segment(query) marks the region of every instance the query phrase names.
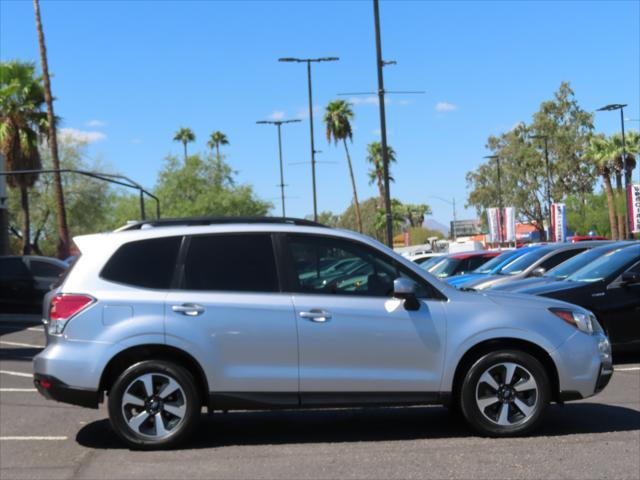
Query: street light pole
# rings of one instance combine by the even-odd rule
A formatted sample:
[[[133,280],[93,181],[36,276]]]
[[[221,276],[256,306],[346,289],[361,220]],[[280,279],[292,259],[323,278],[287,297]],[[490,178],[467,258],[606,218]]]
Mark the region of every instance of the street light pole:
[[[457,220],[456,205],[455,197],[452,198],[452,202],[444,198],[434,195],[428,195],[425,197],[430,198],[434,198],[444,202],[450,205],[452,205],[453,209],[453,217],[452,232],[453,240],[455,241],[457,240],[456,223]]]
[[[307,63],[308,89],[309,116],[310,128],[311,163],[312,173],[312,183],[313,205],[313,215],[314,221],[317,221],[317,205],[316,182],[316,165],[315,156],[316,152],[314,142],[313,109],[312,91],[311,70],[311,63],[313,62],[320,63],[318,62],[339,61],[338,57],[305,58],[304,58],[284,57],[277,60],[281,62],[286,62]]]
[[[497,191],[498,201],[498,223],[499,221],[498,230],[498,239],[500,244],[503,243],[503,207],[502,203],[501,180],[501,174],[500,159],[498,155],[490,155],[483,158],[496,160],[497,170]]]
[[[393,229],[391,203],[389,175],[387,138],[386,133],[385,95],[383,73],[383,68],[385,64],[382,58],[381,39],[379,11],[379,0],[373,0],[376,50],[377,73],[378,83],[378,95],[380,120],[381,142],[383,169],[385,196],[384,201],[385,207],[386,229],[386,239],[388,247],[393,248]]]
[[[544,142],[545,162],[546,168],[546,195],[547,205],[548,227],[546,235],[546,240],[549,241],[550,240],[550,236],[552,221],[551,209],[550,176],[550,166],[548,152],[548,135],[533,135],[529,138],[536,139],[542,139]]]
[[[597,111],[611,111],[620,110],[621,125],[622,145],[623,166],[625,173],[625,192],[629,191],[630,185],[632,180],[630,171],[628,167],[626,152],[625,134],[624,125],[624,108],[628,104],[610,104],[597,109]],[[631,206],[629,201],[630,199],[628,193],[625,194],[626,204],[626,216],[625,214],[626,235],[627,239],[633,239],[633,234],[631,231],[631,221],[630,216]]]
[[[283,170],[282,150],[281,133],[281,128],[282,124],[301,122],[295,118],[294,120],[285,120],[269,121],[265,120],[255,122],[258,124],[271,124],[277,126],[278,140],[279,159],[280,179],[281,199],[282,211],[282,218],[286,217],[285,202],[285,198],[284,187],[285,189]]]

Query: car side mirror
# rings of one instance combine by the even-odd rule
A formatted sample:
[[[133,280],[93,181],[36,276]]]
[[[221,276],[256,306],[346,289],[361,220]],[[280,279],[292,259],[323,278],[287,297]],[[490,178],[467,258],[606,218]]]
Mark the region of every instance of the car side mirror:
[[[539,277],[543,276],[546,272],[546,269],[542,267],[537,267],[539,268],[534,269],[531,274],[530,276],[535,277]]]
[[[403,299],[404,308],[409,311],[415,311],[420,309],[420,303],[416,296],[417,285],[414,281],[407,278],[398,278],[394,280],[394,290],[393,292],[394,298]]]
[[[622,272],[621,281],[623,285],[626,285],[636,284],[640,283],[640,273],[638,272],[632,272],[628,271],[623,273]]]

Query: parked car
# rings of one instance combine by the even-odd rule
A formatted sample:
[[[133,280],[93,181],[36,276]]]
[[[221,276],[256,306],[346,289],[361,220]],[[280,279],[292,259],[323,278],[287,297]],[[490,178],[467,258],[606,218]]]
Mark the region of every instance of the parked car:
[[[0,313],[39,313],[42,309],[42,303],[44,295],[58,279],[68,268],[66,263],[54,258],[41,256],[2,256],[0,260]]]
[[[452,277],[446,278],[447,283],[454,286],[459,287],[470,281],[489,275],[493,275],[497,274],[507,265],[519,257],[530,251],[530,248],[536,248],[534,247],[511,250],[506,250],[469,273],[459,275]]]
[[[593,246],[593,243],[581,242],[583,243],[572,244],[568,243],[550,244],[538,247],[513,261],[506,266],[498,273],[467,282],[464,287],[479,290],[484,290],[525,278],[536,277],[541,276],[549,270]]]
[[[47,398],[95,408],[107,397],[109,417],[115,433],[131,448],[171,447],[186,439],[199,422],[202,406],[212,410],[443,404],[459,410],[470,426],[483,435],[506,436],[525,434],[538,427],[547,404],[591,396],[603,389],[613,373],[608,340],[592,314],[581,307],[546,298],[498,293],[462,292],[436,279],[423,269],[369,237],[300,220],[263,218],[235,220],[169,220],[142,222],[115,232],[74,238],[82,254],[60,286],[45,297],[47,346],[33,361],[35,387]],[[303,278],[313,263],[321,279],[324,265],[353,256],[370,267],[370,274],[353,281],[304,283]]]
[[[603,242],[602,246],[593,248],[582,252],[548,271],[539,277],[535,276],[514,281],[502,284],[491,288],[494,290],[518,292],[525,289],[557,282],[565,279],[575,272],[609,252],[625,246],[631,246],[635,242]]]
[[[418,255],[409,257],[406,257],[412,261],[419,265],[421,265],[425,268],[436,263],[441,260],[445,253],[426,253]]]
[[[500,254],[500,251],[477,251],[475,252],[451,254],[446,256],[439,262],[437,262],[427,269],[428,272],[441,279],[464,274],[474,270]]]
[[[523,290],[521,292],[557,299],[579,305],[593,312],[608,335],[616,351],[640,351],[640,243],[634,241],[635,245],[619,247],[603,255],[568,277],[563,281]]]

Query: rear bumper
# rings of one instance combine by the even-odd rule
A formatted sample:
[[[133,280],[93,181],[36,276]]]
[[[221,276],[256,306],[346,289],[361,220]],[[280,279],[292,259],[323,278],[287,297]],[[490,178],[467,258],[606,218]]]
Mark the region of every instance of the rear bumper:
[[[54,377],[35,373],[34,376],[34,384],[39,393],[48,399],[79,406],[97,409],[102,400],[102,396],[98,391],[73,388],[58,379]]]

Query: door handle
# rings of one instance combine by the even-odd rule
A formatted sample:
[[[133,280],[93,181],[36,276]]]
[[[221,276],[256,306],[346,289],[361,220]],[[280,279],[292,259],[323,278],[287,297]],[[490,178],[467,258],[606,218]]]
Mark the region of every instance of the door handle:
[[[181,305],[173,305],[172,310],[177,313],[180,313],[184,315],[193,317],[201,315],[206,310],[202,305],[186,303]]]
[[[309,311],[302,311],[298,313],[301,318],[307,319],[314,322],[322,323],[327,321],[331,319],[332,317],[331,313],[327,311],[319,309],[312,309]]]

